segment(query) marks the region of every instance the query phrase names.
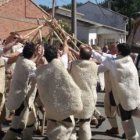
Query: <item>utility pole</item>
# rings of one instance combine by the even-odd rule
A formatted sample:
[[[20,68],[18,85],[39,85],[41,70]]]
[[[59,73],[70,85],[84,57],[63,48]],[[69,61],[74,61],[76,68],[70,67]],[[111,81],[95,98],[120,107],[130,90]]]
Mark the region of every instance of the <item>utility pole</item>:
[[[52,0],[52,20],[55,16],[55,7],[56,1],[54,0]]]
[[[71,26],[72,33],[75,38],[77,38],[77,19],[76,15],[77,11],[77,7],[76,0],[72,0],[71,3],[72,1],[72,10],[71,15],[72,19]]]
[[[110,9],[111,11],[112,5],[112,0],[109,0],[108,3],[108,9]]]
[[[52,0],[52,21],[55,17],[55,8],[56,0]],[[49,44],[52,45],[53,45],[54,41],[53,34],[55,33],[52,32],[50,36],[51,36],[50,41],[49,39]]]

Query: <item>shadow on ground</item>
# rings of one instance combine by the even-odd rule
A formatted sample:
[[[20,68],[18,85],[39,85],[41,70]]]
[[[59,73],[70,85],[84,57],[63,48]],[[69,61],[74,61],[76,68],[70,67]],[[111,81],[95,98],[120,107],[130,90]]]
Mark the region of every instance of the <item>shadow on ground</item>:
[[[113,137],[109,139],[93,139],[96,140],[113,140],[113,138],[115,138],[121,139],[122,137],[118,135],[109,135],[104,132],[99,131],[95,131],[93,132],[92,130],[92,136],[95,137],[97,135],[101,135]],[[92,138],[91,140],[93,140]]]
[[[104,102],[98,101],[96,105],[96,107],[104,107]]]

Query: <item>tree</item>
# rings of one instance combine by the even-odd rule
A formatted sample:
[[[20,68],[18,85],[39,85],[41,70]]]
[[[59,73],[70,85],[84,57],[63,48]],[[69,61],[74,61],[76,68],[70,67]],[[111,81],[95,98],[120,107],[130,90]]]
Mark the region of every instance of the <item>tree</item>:
[[[139,14],[137,14],[140,10],[140,0],[105,0],[101,5],[104,7],[108,8],[108,2],[111,2],[111,10],[115,11],[119,13],[128,17],[129,17],[129,21],[127,27],[128,32],[130,33],[132,28],[132,18],[138,17],[136,16]]]
[[[61,6],[65,8],[67,9],[71,9],[72,8],[72,4],[71,3],[69,4]],[[81,6],[82,5],[84,4],[80,2],[81,3],[77,3],[77,7]]]
[[[40,4],[39,6],[46,11],[50,9],[48,6],[44,5],[42,5]]]
[[[136,13],[140,11],[140,0],[105,0],[101,5],[104,7],[108,8],[108,2],[111,2],[111,10],[118,12],[121,14],[125,15],[129,17],[131,17]]]
[[[71,26],[67,21],[63,20],[59,20],[59,23],[62,28],[68,33],[71,33]]]

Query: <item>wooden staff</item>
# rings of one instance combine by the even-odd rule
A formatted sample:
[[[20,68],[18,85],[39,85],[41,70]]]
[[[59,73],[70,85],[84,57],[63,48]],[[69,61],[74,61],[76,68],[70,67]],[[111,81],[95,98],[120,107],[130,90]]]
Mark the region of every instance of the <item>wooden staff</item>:
[[[40,40],[42,43],[42,33],[40,28],[39,31]]]
[[[39,31],[40,40],[42,43],[42,33],[40,28]],[[39,19],[37,19],[37,22],[39,26]]]
[[[35,29],[30,32],[23,37],[26,38],[28,37],[36,31],[42,28],[43,27],[45,26],[43,25],[41,25],[39,26]]]
[[[45,123],[46,117],[46,112],[44,110],[43,115],[42,125],[41,132],[42,137],[44,134]]]
[[[65,41],[64,40],[68,34],[68,32],[66,36],[66,33],[63,28],[59,25],[55,19],[51,20],[51,21],[46,19],[46,17],[44,17],[44,18],[49,25],[49,27],[50,25],[52,29],[55,30],[56,34],[57,33],[58,36],[58,33],[61,39],[61,40]],[[71,40],[73,39],[70,40],[71,42],[78,51],[79,51],[79,49],[74,42],[74,41]]]
[[[37,31],[37,33],[33,36],[34,37],[30,40],[33,41],[35,40],[37,36],[39,31]]]
[[[44,18],[45,20],[52,29],[55,30],[56,33],[59,34],[60,37],[63,41],[66,36],[62,33],[62,28],[61,31],[59,27],[58,29],[58,24],[56,27],[56,23],[55,25],[53,21],[56,19],[50,20],[48,20],[44,15]]]
[[[24,32],[35,29],[39,26],[34,27],[30,28],[17,31],[14,31],[18,33],[20,32]]]
[[[63,35],[64,37],[69,36],[71,38],[71,42],[78,51],[79,51],[79,49],[74,42],[73,40],[72,42],[72,39],[77,40],[79,42],[79,40],[78,40],[69,34],[57,23],[56,19],[52,20],[55,22],[53,22],[55,26],[56,27],[57,27]],[[83,43],[82,43],[80,40],[80,43],[85,44]]]
[[[54,30],[53,32],[54,34],[58,39],[61,44],[63,44],[63,42],[56,32]]]
[[[78,42],[82,44],[86,44],[84,43],[79,40],[75,38],[71,35],[66,32],[67,35],[72,39],[73,39]]]

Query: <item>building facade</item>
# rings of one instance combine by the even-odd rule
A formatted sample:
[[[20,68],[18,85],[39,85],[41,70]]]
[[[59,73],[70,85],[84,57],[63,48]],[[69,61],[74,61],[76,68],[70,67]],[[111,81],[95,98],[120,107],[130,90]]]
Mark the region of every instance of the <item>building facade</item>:
[[[19,31],[29,29],[27,28],[37,27],[38,25],[37,19],[40,19],[41,22],[43,20],[43,16],[46,16],[47,18],[47,13],[33,2],[32,0],[0,0],[0,37],[1,39],[5,39],[9,34],[11,32]],[[29,31],[25,32],[18,32],[21,34],[27,34]],[[43,34],[47,34],[47,30],[42,30],[43,32]]]
[[[118,42],[123,43],[121,42],[126,42],[126,34],[127,36],[126,26],[128,22],[128,18],[127,17],[108,9],[106,9],[95,4],[91,2],[88,2],[78,7],[77,10],[77,38],[82,41],[92,45],[98,45],[102,47],[107,44],[108,45],[109,45],[114,42]],[[64,20],[68,22],[71,24],[71,10],[66,9],[61,7],[57,7],[56,10],[56,18]]]

